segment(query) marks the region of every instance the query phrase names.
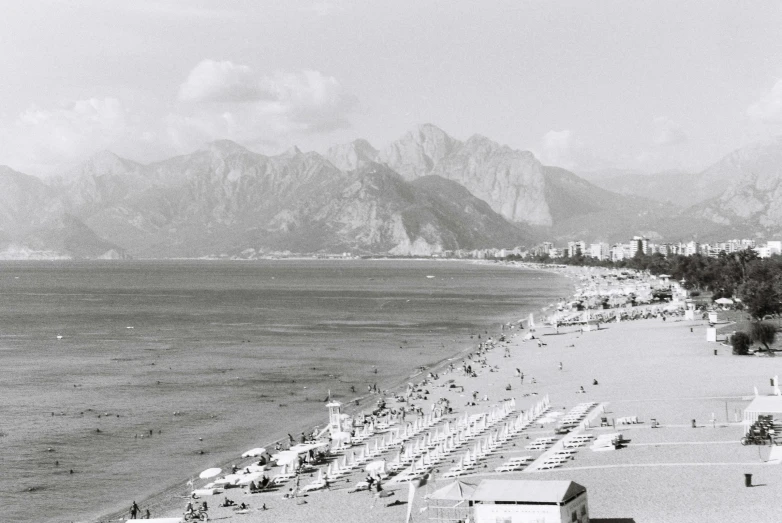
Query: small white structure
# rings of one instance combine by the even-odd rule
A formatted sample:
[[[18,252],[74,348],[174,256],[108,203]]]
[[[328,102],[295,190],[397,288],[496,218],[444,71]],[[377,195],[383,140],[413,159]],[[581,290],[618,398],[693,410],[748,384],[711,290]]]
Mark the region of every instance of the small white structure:
[[[775,417],[782,417],[782,396],[772,395],[774,396],[756,396],[744,411],[743,419],[746,432],[753,423],[758,420],[760,415],[771,415]]]
[[[478,523],[589,523],[589,518],[586,488],[572,481],[506,480],[493,480],[487,479],[481,481],[469,499],[473,509],[473,522]]]
[[[341,408],[342,404],[336,401],[332,401],[325,406],[329,409],[329,422],[328,429],[331,435],[342,431],[341,422]]]
[[[708,327],[706,330],[706,341],[709,342],[716,342],[717,340],[717,332],[716,328],[712,327]]]

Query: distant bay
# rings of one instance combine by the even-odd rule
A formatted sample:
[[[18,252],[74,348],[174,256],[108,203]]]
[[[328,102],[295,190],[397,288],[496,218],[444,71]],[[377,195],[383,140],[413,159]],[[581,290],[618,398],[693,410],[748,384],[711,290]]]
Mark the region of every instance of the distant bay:
[[[436,363],[478,343],[477,335],[499,334],[501,322],[515,321],[571,292],[571,282],[551,272],[522,270],[507,265],[423,260],[282,260],[243,262],[191,261],[0,262],[0,460],[5,466],[0,482],[0,504],[5,520],[21,522],[85,521],[142,500],[248,448],[270,442],[300,427],[322,423],[326,416],[323,400],[329,395],[346,402],[362,394],[370,383],[386,388],[405,382],[417,367]]]

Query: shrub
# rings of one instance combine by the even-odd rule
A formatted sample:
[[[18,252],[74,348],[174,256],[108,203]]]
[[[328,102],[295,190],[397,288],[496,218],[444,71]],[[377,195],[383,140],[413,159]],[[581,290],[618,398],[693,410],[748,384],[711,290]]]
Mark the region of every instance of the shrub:
[[[749,349],[751,342],[750,336],[746,333],[739,331],[732,335],[731,339],[731,343],[733,348],[733,354],[738,355],[744,355],[748,354]]]
[[[751,341],[763,344],[766,350],[769,350],[769,344],[773,343],[776,335],[776,327],[771,324],[763,322],[753,322],[749,334]]]

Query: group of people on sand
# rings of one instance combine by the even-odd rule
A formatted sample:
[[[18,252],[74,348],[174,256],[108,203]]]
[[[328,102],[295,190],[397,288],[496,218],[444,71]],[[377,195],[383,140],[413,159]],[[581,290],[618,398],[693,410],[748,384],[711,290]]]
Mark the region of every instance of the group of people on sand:
[[[133,501],[130,508],[130,519],[150,519],[151,515],[150,510],[147,508],[144,513],[143,518],[140,518],[141,514],[141,510],[136,502],[137,501]]]

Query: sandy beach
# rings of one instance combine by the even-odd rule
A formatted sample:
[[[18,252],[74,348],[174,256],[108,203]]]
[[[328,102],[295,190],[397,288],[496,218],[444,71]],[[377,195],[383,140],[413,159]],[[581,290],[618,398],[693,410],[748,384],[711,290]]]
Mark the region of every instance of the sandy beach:
[[[744,429],[738,422],[757,385],[762,394],[769,393],[768,380],[779,370],[775,358],[732,356],[730,347],[706,341],[704,320],[688,321],[671,317],[603,324],[599,331],[581,332],[577,326],[559,330],[539,328],[536,333],[545,345],[523,340],[524,330],[507,331],[508,343],[499,343],[485,355],[487,366],[474,365],[478,377],[466,377],[458,364],[452,373],[441,372],[439,379],[428,385],[427,401],[414,401],[428,413],[431,403],[445,397],[453,408],[450,418],[487,411],[504,399],[515,398],[517,413],[530,407],[548,394],[552,410],[564,413],[582,402],[597,402],[601,412],[592,412],[596,420],[584,433],[596,435],[620,430],[628,442],[623,449],[599,453],[582,446],[571,460],[554,470],[498,473],[493,470],[511,456],[541,453],[524,450],[530,439],[553,434],[553,424],[531,426],[512,439],[471,472],[458,479],[475,483],[484,478],[573,480],[587,487],[591,519],[632,518],[635,522],[772,520],[782,518],[782,508],[771,502],[774,492],[782,483],[782,467],[767,465],[769,446],[742,446],[739,441]],[[210,520],[257,522],[339,521],[344,523],[405,521],[408,484],[387,480],[383,486],[392,495],[381,499],[367,492],[347,493],[366,473],[359,470],[330,484],[330,489],[310,492],[293,499],[283,499],[292,482],[275,491],[249,495],[246,489],[232,488],[223,493],[198,499],[209,503]],[[430,515],[424,495],[454,481],[440,477],[452,464],[445,461],[434,468],[433,481],[419,490],[413,508],[413,521],[426,521]],[[601,416],[613,425],[617,417],[637,416],[639,424],[598,427]],[[238,504],[247,503],[250,509],[239,514],[234,507],[217,507],[226,496]],[[180,517],[187,501],[183,496],[181,504],[154,516]],[[744,488],[744,473],[753,473],[755,488]],[[489,399],[468,407],[473,392]],[[315,473],[302,476],[302,487],[314,479]],[[465,390],[442,386],[451,379]],[[518,368],[524,373],[523,385],[515,373]],[[390,461],[396,453],[388,450],[383,456]],[[651,419],[656,419],[661,427],[652,429]],[[457,461],[461,451],[448,458]]]

